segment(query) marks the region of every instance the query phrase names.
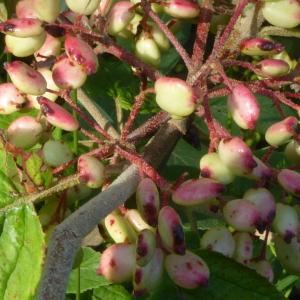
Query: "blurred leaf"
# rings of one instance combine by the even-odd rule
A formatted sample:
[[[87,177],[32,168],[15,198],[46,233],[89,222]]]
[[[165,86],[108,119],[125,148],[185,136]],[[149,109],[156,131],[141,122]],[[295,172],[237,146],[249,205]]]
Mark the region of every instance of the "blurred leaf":
[[[133,298],[129,293],[123,286],[119,285],[110,285],[108,286],[103,286],[94,290],[92,300],[133,300]]]
[[[100,253],[95,251],[85,246],[82,250],[82,256],[80,266],[80,291],[83,292],[87,290],[103,286],[105,286],[112,284],[103,277],[96,274],[96,270],[99,264]],[[78,266],[74,266],[76,267],[71,271],[68,287],[67,289],[67,293],[71,293],[76,294],[77,290],[77,284]]]
[[[277,287],[278,291],[282,291],[281,292],[290,287],[298,280],[299,280],[299,276],[291,275],[289,275],[284,278],[280,280],[276,283],[276,289]]]
[[[6,214],[2,232],[0,238],[0,299],[11,300],[21,299],[26,300],[32,299],[35,293],[36,288],[40,278],[44,253],[44,237],[39,220],[32,205],[26,205],[9,210]]]
[[[31,116],[35,117],[37,115],[38,111],[39,110],[33,109],[24,109],[24,110],[12,113],[13,114],[6,115],[0,114],[0,128],[2,129],[6,129],[11,123],[13,121],[18,118],[22,116]]]
[[[6,5],[5,6],[5,2],[6,1],[2,0],[0,2],[0,21],[2,22],[7,20],[7,16],[8,16]]]

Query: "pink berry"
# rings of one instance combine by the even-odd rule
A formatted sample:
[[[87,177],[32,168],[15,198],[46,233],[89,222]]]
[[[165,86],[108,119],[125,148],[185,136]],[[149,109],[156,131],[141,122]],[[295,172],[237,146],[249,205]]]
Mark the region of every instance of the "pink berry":
[[[220,183],[215,180],[207,178],[201,178],[196,180],[189,180],[180,185],[172,194],[172,200],[177,204],[186,206],[197,205],[201,204],[218,196],[224,191],[224,185]]]
[[[42,61],[46,60],[46,58],[53,56],[57,56],[60,54],[61,48],[61,41],[57,38],[56,38],[49,34],[47,34],[46,39],[44,43],[40,49],[36,52],[34,54],[37,61]]]
[[[164,11],[171,16],[177,18],[181,18],[185,19],[194,18],[198,16],[200,12],[200,8],[197,2],[192,1],[188,0],[170,0],[165,3],[163,3]]]
[[[272,265],[266,260],[261,260],[252,262],[251,261],[250,268],[254,269],[257,273],[266,278],[271,283],[273,282],[274,278],[274,273],[272,267]]]
[[[148,229],[152,231],[154,231],[154,228],[152,227],[147,223],[145,221],[139,211],[135,209],[127,209],[124,215],[124,216],[126,219],[135,230],[135,231],[140,232],[143,230]]]
[[[282,169],[279,173],[277,177],[279,184],[288,192],[293,194],[297,196],[300,196],[300,174],[297,172],[292,170],[286,169]]]
[[[233,236],[235,241],[235,245],[236,245],[234,253],[234,259],[238,262],[242,264],[249,264],[250,261],[253,257],[253,251],[254,247],[253,243],[253,239],[252,235],[246,232],[235,232]]]
[[[128,281],[132,278],[134,272],[135,266],[135,246],[131,244],[121,243],[117,243],[119,244],[114,244],[106,249],[102,254],[100,258],[100,263],[97,270],[97,274],[103,276],[110,281],[114,283],[122,283]]]
[[[53,102],[46,98],[42,96],[38,98],[38,101],[41,107],[41,109],[47,120],[51,125],[56,126],[64,130],[69,131],[75,131],[79,128],[79,124],[77,120],[65,109],[59,105]]]
[[[10,114],[14,112],[19,110],[24,104],[26,100],[24,98],[14,85],[11,83],[3,83],[1,84],[0,85],[0,114]]]
[[[289,73],[290,69],[290,67],[288,63],[283,60],[279,59],[272,59],[268,58],[270,59],[265,59],[256,64],[256,68],[258,69],[257,74],[263,77],[278,77],[283,76]]]
[[[87,74],[91,74],[96,72],[98,67],[98,59],[92,48],[86,42],[79,38],[68,34],[65,41],[65,50],[69,58],[76,63],[82,66]]]
[[[156,248],[156,236],[154,232],[148,229],[143,229],[139,234],[137,239],[136,254],[136,260],[138,265],[140,266],[144,266],[148,264],[151,260],[155,252]]]
[[[34,10],[33,5],[33,0],[20,0],[16,5],[16,14],[18,18],[38,18],[38,15],[36,11]]]
[[[43,131],[43,127],[42,126],[35,118],[28,116],[23,116],[25,117],[20,117],[13,121],[10,125],[7,130],[8,138],[9,142],[13,144],[17,147],[24,148],[29,148],[35,145],[38,141]]]
[[[277,43],[274,42],[268,39],[260,38],[248,38],[244,40],[243,40],[240,46],[241,52],[248,55],[252,56],[263,55],[261,56],[276,54],[281,52],[285,49],[284,48],[281,44]]]
[[[229,112],[231,113],[233,119],[238,126],[244,129],[254,129],[260,114],[260,106],[252,92],[243,84],[237,84],[232,90],[232,94],[228,97],[228,101],[227,103]]]
[[[21,91],[28,94],[35,95],[41,95],[46,92],[47,83],[43,75],[26,64],[20,61],[13,61],[5,64],[5,68],[11,79],[14,85]]]
[[[182,255],[184,254],[186,249],[185,246],[185,240],[184,233],[181,221],[179,216],[173,208],[169,206],[165,206],[159,211],[158,224],[158,231],[164,248],[169,251],[175,253]]]
[[[262,180],[269,180],[272,178],[273,174],[272,169],[270,168],[263,162],[259,159],[257,157],[253,156],[254,159],[257,164],[257,165],[248,176],[249,177],[257,180],[261,179]]]
[[[83,68],[78,64],[73,62],[67,57],[62,56],[64,57],[59,58],[57,62],[54,64],[53,69],[53,79],[57,86],[58,86],[65,89],[76,89],[80,87],[85,83],[87,76],[87,74]]]
[[[174,283],[179,286],[186,289],[194,289],[200,286],[207,285],[209,277],[209,270],[207,265],[204,260],[190,251],[186,251],[186,254],[184,255],[171,254],[166,257],[165,262],[165,267],[168,274]]]

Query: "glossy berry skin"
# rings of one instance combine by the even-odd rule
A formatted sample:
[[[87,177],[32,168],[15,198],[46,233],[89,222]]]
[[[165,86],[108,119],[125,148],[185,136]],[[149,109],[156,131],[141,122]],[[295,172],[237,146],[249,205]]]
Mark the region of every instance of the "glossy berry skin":
[[[22,1],[18,1],[16,5],[16,16],[19,18],[38,18],[38,14],[37,13],[34,9],[32,4],[33,0],[20,0]]]
[[[104,220],[104,224],[107,231],[109,235],[114,241],[116,243],[131,242],[135,242],[136,238],[136,234],[133,229],[128,222],[121,213],[117,210],[116,210],[106,216]]]
[[[253,203],[247,200],[243,199],[230,200],[232,201],[227,202],[223,209],[224,217],[227,223],[237,230],[245,232],[254,232],[256,227],[260,225],[261,221],[259,212],[256,207]]]
[[[201,248],[209,250],[223,254],[223,255],[228,257],[232,257],[235,249],[235,241],[230,231],[225,227],[218,227],[216,228],[211,228],[206,231],[202,237],[200,242]]]
[[[65,1],[70,10],[81,15],[89,15],[93,13],[97,8],[100,2],[100,0],[83,0],[79,1],[75,0],[67,0]]]
[[[35,59],[38,61],[43,61],[52,56],[57,56],[60,54],[61,50],[61,42],[59,38],[56,38],[49,34],[47,34],[46,37],[46,39],[42,46],[38,51],[34,53]]]
[[[243,175],[247,175],[251,173],[253,169],[257,166],[257,164],[254,159],[252,153],[250,149],[241,138],[237,137],[232,137],[234,138],[229,138],[221,140],[218,147],[218,154],[221,160],[230,170],[232,172],[236,175],[242,176]]]
[[[13,61],[5,64],[5,68],[11,79],[14,85],[21,91],[28,94],[35,95],[41,95],[46,92],[47,83],[43,75],[26,64],[20,61]]]
[[[159,211],[158,224],[158,230],[161,241],[164,248],[169,251],[175,253],[182,255],[186,252],[185,242],[185,238],[183,229],[181,221],[179,216],[173,208],[169,206],[165,206]]]
[[[245,264],[247,265],[253,257],[253,249],[254,247],[253,242],[253,238],[250,233],[244,232],[235,232],[233,236],[234,237],[236,248],[235,246],[234,256],[233,256],[236,261],[240,263]]]
[[[201,157],[200,164],[200,172],[202,177],[206,177],[214,179],[224,184],[228,184],[234,181],[235,176],[230,170],[221,160],[218,154],[219,153],[215,153],[211,152],[213,153],[208,153]]]
[[[281,44],[277,43],[274,42],[268,39],[260,38],[247,38],[241,42],[240,47],[242,53],[247,55],[254,56],[268,56],[274,54],[276,54],[281,52],[285,49],[284,48]]]
[[[262,11],[264,18],[271,24],[275,26],[286,28],[294,28],[300,24],[300,3],[296,0],[276,0],[278,1],[266,2],[265,1]]]
[[[165,267],[167,272],[169,276],[175,284],[183,288],[188,289],[194,289],[200,286],[207,285],[210,273],[207,265],[204,260],[190,251],[186,251],[186,254],[184,255],[171,254],[166,257],[165,262]]]
[[[48,140],[44,145],[42,151],[43,157],[46,164],[53,167],[57,167],[69,161],[73,158],[73,155],[69,148],[66,144],[59,141],[52,140]]]
[[[276,213],[275,218],[272,224],[275,231],[277,233],[287,242],[289,243],[293,237],[294,237],[299,233],[300,225],[298,216],[297,212],[294,207],[280,203],[276,203]]]
[[[14,36],[19,37],[29,37],[39,35],[45,30],[42,26],[42,22],[40,20],[31,18],[16,18],[14,19],[10,19],[0,24],[0,31],[3,33]]]
[[[65,50],[69,58],[76,63],[82,66],[87,74],[92,74],[96,72],[98,67],[98,59],[92,48],[86,42],[79,38],[68,34],[65,40]]]
[[[254,129],[257,121],[260,115],[260,106],[252,92],[243,84],[237,84],[232,90],[232,94],[228,98],[227,104],[228,110],[232,116],[233,119],[237,125],[243,129]]]
[[[294,195],[299,196],[300,196],[300,175],[298,172],[291,170],[287,169],[283,169],[278,173],[277,177],[279,184],[288,192]]]
[[[114,35],[115,35],[125,29],[130,22],[134,17],[135,13],[134,9],[132,9],[133,5],[130,1],[119,1],[114,4],[108,16],[108,30],[109,34]]]
[[[60,0],[32,0],[33,9],[35,10],[38,16],[38,18],[42,20],[50,23],[55,21],[59,14],[60,10]]]
[[[253,203],[257,208],[260,214],[261,219],[264,224],[265,225],[266,225],[270,224],[273,220],[275,216],[276,211],[276,207],[275,200],[273,196],[267,189],[263,188],[259,188],[255,189],[250,189],[246,191],[243,198]]]
[[[53,68],[53,79],[57,86],[64,89],[76,89],[82,86],[85,82],[87,78],[87,74],[83,68],[78,64],[73,62],[67,57],[62,56],[54,65]]]
[[[156,236],[154,232],[148,229],[143,229],[139,234],[137,238],[136,255],[136,260],[138,265],[140,266],[144,266],[148,264],[151,261],[156,249]]]
[[[23,106],[26,101],[24,97],[23,97],[18,89],[11,83],[3,83],[1,84],[0,85],[0,114],[10,114],[17,111]]]
[[[183,183],[173,192],[172,196],[172,200],[177,204],[187,206],[198,205],[208,201],[220,195],[224,190],[224,185],[220,183],[215,180],[207,178],[202,178],[195,180],[188,180]]]
[[[17,37],[10,35],[5,35],[5,44],[7,48],[7,50],[17,57],[26,57],[32,55],[41,48],[46,38],[46,34],[44,31],[39,35],[38,35],[27,37]]]
[[[148,224],[152,226],[156,226],[159,210],[160,204],[159,193],[157,188],[154,182],[149,178],[145,178],[140,181],[140,182],[137,188],[136,193],[136,200],[138,211],[139,211],[141,215]]]
[[[149,293],[153,291],[160,283],[162,279],[164,268],[164,254],[162,250],[158,248],[156,248],[151,259],[148,264],[142,267],[137,265],[134,272],[133,281],[134,292],[133,292],[135,296],[141,296]]]
[[[134,209],[127,209],[124,215],[124,216],[128,222],[129,222],[136,232],[139,232],[146,229],[153,231],[154,231],[154,228],[152,227],[147,223],[145,221],[142,217],[138,210]]]
[[[195,2],[188,0],[169,0],[163,5],[164,11],[164,12],[175,18],[180,18],[187,19],[194,18],[198,16],[200,12],[200,8],[198,4]]]
[[[43,131],[43,127],[42,126],[35,118],[28,116],[24,116],[18,118],[11,123],[7,130],[8,138],[9,142],[16,146],[16,147],[25,148],[29,148],[35,145],[38,141]]]
[[[287,144],[287,145],[284,152],[286,159],[291,163],[296,164],[300,164],[300,153],[298,153],[299,151],[299,145],[296,141],[292,140]]]
[[[45,116],[47,121],[52,125],[60,128],[67,131],[75,131],[79,128],[79,124],[77,120],[65,109],[61,106],[53,102],[46,98],[42,96],[38,98],[38,103],[40,104],[41,110]]]
[[[180,119],[189,115],[193,113],[196,107],[196,96],[192,87],[191,87],[184,81],[180,79],[173,77],[160,77],[155,83],[156,101],[159,107],[169,113],[172,117],[176,119]]]
[[[288,243],[280,236],[276,235],[274,239],[274,242],[276,254],[279,261],[283,268],[285,268],[289,274],[293,274],[299,276],[300,274],[300,242],[299,238],[295,237]]]
[[[279,122],[275,123],[268,128],[265,134],[265,138],[268,143],[272,146],[277,147],[286,143],[290,140],[294,133],[297,126],[298,121],[296,117],[290,116]]]
[[[269,77],[271,78],[283,76],[289,73],[290,69],[290,67],[288,63],[283,60],[277,59],[272,59],[268,58],[270,59],[265,59],[256,64],[256,68],[259,70],[257,74],[263,77]]]
[[[101,161],[100,161],[96,158],[92,156],[86,155],[81,155],[78,160],[78,170],[80,177],[81,181],[85,183],[88,187],[93,188],[100,188],[102,185],[104,181],[104,174],[105,168]]]
[[[257,165],[256,166],[247,177],[252,178],[258,180],[269,180],[272,178],[273,174],[272,169],[270,168],[263,162],[258,158],[254,156],[253,157]]]
[[[122,283],[128,281],[132,278],[135,268],[135,246],[131,244],[123,243],[117,243],[107,248],[102,254],[100,258],[100,263],[97,269],[97,274],[103,276],[110,281],[114,283]]]

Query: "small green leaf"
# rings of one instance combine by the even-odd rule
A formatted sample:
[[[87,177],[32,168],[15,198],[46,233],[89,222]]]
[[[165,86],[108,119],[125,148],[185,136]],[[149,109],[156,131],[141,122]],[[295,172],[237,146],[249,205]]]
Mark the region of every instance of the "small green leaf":
[[[41,185],[43,184],[43,180],[41,172],[41,168],[43,164],[43,161],[41,157],[35,153],[33,153],[26,161],[25,165],[27,173],[32,180],[36,185]]]
[[[96,270],[99,264],[100,253],[95,251],[87,247],[82,248],[83,252],[82,260],[80,266],[80,291],[83,292],[87,290],[103,286],[105,286],[112,284],[103,277],[96,274]],[[77,265],[71,272],[68,285],[67,292],[68,293],[76,294],[78,281],[77,282],[78,270]]]
[[[98,288],[94,290],[92,300],[133,300],[133,298],[129,293],[123,286],[119,285],[110,285],[106,286],[103,286]]]
[[[0,300],[14,300],[18,299],[27,300],[32,299],[35,293],[37,285],[39,281],[41,273],[44,254],[44,237],[39,220],[32,205],[24,205],[12,209],[6,213],[2,233],[0,237]]]

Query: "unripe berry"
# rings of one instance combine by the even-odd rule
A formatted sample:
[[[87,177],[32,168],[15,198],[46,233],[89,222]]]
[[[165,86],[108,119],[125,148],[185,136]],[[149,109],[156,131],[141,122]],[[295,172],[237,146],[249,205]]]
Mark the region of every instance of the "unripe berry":
[[[114,35],[120,32],[127,27],[127,26],[134,17],[135,13],[132,3],[129,1],[121,1],[114,4],[108,16],[108,33],[112,35]]]
[[[260,106],[252,92],[243,84],[237,84],[232,90],[232,94],[228,98],[227,105],[230,113],[233,119],[238,126],[244,129],[254,129],[260,114]]]
[[[163,12],[163,8],[160,4],[156,3],[152,3],[151,5],[151,9],[155,12],[157,13],[161,13]],[[141,3],[141,0],[132,0],[130,1],[134,4]],[[137,10],[142,13],[143,11],[144,10],[140,7],[137,7]]]
[[[259,188],[255,189],[250,189],[246,191],[243,198],[253,203],[256,207],[260,214],[261,219],[264,225],[266,225],[270,224],[273,220],[275,216],[276,208],[275,200],[273,196],[267,189],[263,188]]]
[[[31,55],[41,48],[46,38],[46,34],[44,31],[39,35],[24,38],[12,36],[10,35],[5,35],[5,43],[8,51],[12,53],[14,56],[19,57],[26,57]]]
[[[224,185],[212,179],[206,178],[201,178],[199,179],[186,181],[179,186],[172,194],[172,200],[177,204],[187,206],[198,205],[208,201],[220,195],[224,190]]]
[[[136,238],[136,234],[133,229],[121,213],[117,210],[116,210],[111,213],[105,217],[104,222],[105,227],[109,235],[116,243],[131,242],[135,242]]]
[[[14,112],[19,110],[25,102],[24,98],[14,85],[11,83],[4,83],[0,84],[0,114],[10,114]]]
[[[243,199],[230,200],[232,201],[227,202],[223,209],[224,217],[227,223],[237,230],[245,232],[254,232],[257,226],[260,226],[261,223],[260,214],[255,205],[251,202],[247,200]]]
[[[156,236],[154,232],[148,229],[143,229],[139,234],[137,239],[136,254],[136,260],[138,265],[140,266],[144,266],[148,264],[152,258],[155,252],[156,248]]]
[[[261,38],[247,38],[241,42],[240,48],[242,53],[247,55],[254,56],[260,55],[263,56],[279,53],[283,51],[284,47],[280,44],[267,39]]]
[[[25,148],[29,148],[35,145],[38,141],[43,131],[43,127],[42,126],[35,118],[28,116],[24,116],[18,118],[11,123],[7,130],[8,138],[9,142],[16,146],[16,147]]]
[[[57,56],[60,54],[61,48],[61,42],[59,38],[56,38],[49,34],[47,34],[46,37],[46,39],[44,43],[40,49],[36,52],[34,54],[36,60],[39,61],[43,61],[52,56]]]
[[[212,228],[207,230],[202,237],[200,243],[201,244],[201,248],[206,249],[223,254],[225,256],[232,257],[233,254],[235,249],[235,241],[230,231],[225,227],[220,227],[216,228]]]
[[[206,177],[208,177],[216,180],[224,184],[228,184],[234,181],[235,176],[234,175],[230,170],[221,160],[218,154],[219,153],[208,153],[203,156],[200,161],[200,168],[201,176]]]
[[[53,79],[57,86],[58,86],[64,89],[76,89],[82,86],[85,82],[87,78],[87,74],[82,67],[78,64],[73,62],[67,57],[62,57],[54,64],[53,69]]]
[[[160,49],[160,50],[165,51],[169,50],[170,46],[170,42],[169,40],[163,32],[155,25],[154,24],[151,28],[151,34],[153,39],[156,43]]]
[[[293,194],[297,196],[300,196],[300,174],[297,172],[292,170],[286,169],[282,169],[278,174],[277,179],[281,186],[288,192]]]
[[[94,15],[101,15],[99,16],[105,17],[109,12],[113,4],[113,0],[101,0],[99,5],[97,9],[94,13]]]
[[[274,239],[274,242],[276,254],[279,261],[283,268],[286,269],[289,274],[293,274],[299,276],[300,274],[300,240],[297,236],[291,239],[290,243],[286,243],[282,237],[278,235],[276,235]]]
[[[59,14],[60,10],[60,0],[32,0],[33,9],[37,12],[39,19],[50,23],[55,21]]]
[[[134,273],[133,280],[134,294],[137,296],[141,296],[149,293],[153,291],[160,283],[162,279],[164,267],[163,261],[164,259],[164,254],[161,249],[157,248],[154,253],[150,261],[147,265],[143,267],[137,266]]]
[[[257,165],[248,176],[249,177],[258,180],[268,180],[272,178],[273,173],[271,168],[270,168],[263,162],[259,159],[257,157],[253,156],[254,159],[257,164]]]
[[[153,66],[158,67],[160,64],[161,58],[161,54],[158,46],[154,40],[146,35],[147,34],[141,34],[137,41],[136,40],[135,48],[135,52],[138,58],[139,58],[144,62]]]
[[[75,131],[79,128],[79,124],[77,120],[65,109],[61,106],[55,103],[44,97],[40,96],[38,99],[38,101],[41,107],[41,110],[45,116],[47,121],[52,125],[60,128],[67,131]]]
[[[173,254],[168,255],[165,260],[165,267],[168,274],[174,283],[179,286],[186,289],[194,289],[200,286],[207,285],[209,277],[209,270],[207,265],[204,260],[190,251],[186,251],[185,255],[181,255]]]
[[[297,149],[299,149],[299,145],[296,141],[292,140],[287,144],[287,145],[284,152],[285,156],[289,162],[296,164],[300,164],[300,155],[298,153]]]
[[[300,24],[300,3],[296,0],[276,0],[278,1],[266,2],[265,1],[262,11],[264,18],[271,24],[275,26],[286,28],[294,28]]]
[[[236,245],[234,253],[234,259],[240,263],[244,264],[248,264],[253,257],[253,238],[249,233],[245,232],[235,232],[233,236],[235,241],[235,245]]]
[[[125,215],[124,215],[126,219],[137,232],[139,232],[145,229],[152,230],[152,231],[155,229],[145,222],[138,210],[134,209],[128,209],[127,211],[126,209]]]
[[[168,112],[173,118],[180,119],[189,115],[193,113],[196,107],[196,97],[193,88],[184,81],[178,78],[172,77],[160,77],[155,83],[156,101],[159,107]]]
[[[44,145],[42,151],[44,160],[46,164],[53,167],[57,167],[69,161],[73,158],[73,155],[69,148],[65,143],[58,141],[52,140],[48,140]]]
[[[100,0],[79,0],[81,1],[75,0],[65,0],[66,3],[70,10],[81,15],[91,15],[97,8],[99,6]]]
[[[198,4],[195,2],[188,0],[170,0],[165,3],[163,3],[164,12],[175,18],[181,18],[185,19],[194,18],[198,16],[200,12],[200,8]]]
[[[300,226],[297,212],[294,208],[294,207],[280,203],[276,203],[276,213],[275,218],[272,224],[275,231],[277,233],[287,242],[290,242],[292,238],[296,236],[299,232],[299,226]]]
[[[21,61],[13,61],[5,64],[5,68],[11,79],[14,85],[21,91],[28,94],[35,95],[41,95],[46,92],[47,84],[45,78],[40,73]]]
[[[60,90],[54,82],[52,76],[52,71],[46,68],[40,68],[42,69],[38,69],[38,72],[42,74],[47,83],[47,89],[49,89],[53,91],[57,91],[58,92]],[[30,105],[37,109],[40,109],[40,105],[38,102],[38,96],[31,95],[27,95],[27,99],[30,101]],[[58,98],[58,94],[53,93],[49,92],[47,92],[42,95],[42,96],[52,101],[54,101]]]
[[[241,138],[237,137],[232,137],[234,138],[229,138],[221,140],[218,147],[218,153],[221,160],[230,170],[232,172],[236,175],[246,175],[252,172],[252,171],[257,165],[253,157],[252,153],[250,149]]]
[[[128,281],[132,278],[134,272],[135,266],[135,246],[131,244],[121,243],[117,244],[114,244],[106,249],[102,254],[100,258],[100,263],[97,269],[97,274],[103,276],[110,281],[114,283],[122,283]]]
[[[98,59],[95,53],[89,44],[88,44],[80,38],[69,35],[67,35],[65,42],[65,50],[69,58],[74,62],[82,66],[87,74],[91,74],[96,72],[98,67]]]
[[[176,253],[182,255],[185,253],[185,240],[184,233],[181,221],[179,216],[173,208],[169,206],[165,206],[159,211],[158,224],[158,230],[162,243],[165,249],[171,252]]]
[[[104,174],[105,168],[101,161],[100,161],[96,158],[92,156],[86,155],[81,155],[78,160],[78,170],[80,177],[81,181],[85,183],[88,187],[93,188],[99,188],[103,185],[104,179]]]
[[[140,182],[137,188],[136,193],[136,199],[137,207],[140,213],[144,219],[148,224],[152,226],[156,226],[159,210],[160,205],[159,194],[158,190],[154,182],[149,178],[145,178],[140,181]]]
[[[45,30],[42,26],[42,22],[40,20],[31,18],[25,18],[19,19],[21,18],[15,19],[10,19],[0,24],[0,31],[3,33],[17,37],[29,37],[39,35]]]
[[[272,267],[272,265],[266,260],[261,260],[259,261],[250,263],[249,267],[253,269],[259,274],[267,279],[268,279],[269,282],[272,283],[274,279],[274,273]]]
[[[263,77],[278,77],[283,76],[289,73],[290,69],[290,67],[288,63],[283,60],[277,59],[265,59],[256,64],[256,68],[258,69],[257,74]]]
[[[16,16],[19,18],[38,18],[38,14],[37,13],[34,9],[32,4],[33,0],[20,0],[22,1],[18,1],[16,5]]]
[[[271,145],[275,147],[282,145],[288,142],[291,138],[295,132],[295,130],[297,126],[297,122],[298,122],[296,117],[290,116],[281,121],[274,124],[270,126],[267,130],[265,134],[265,138],[267,142]]]

